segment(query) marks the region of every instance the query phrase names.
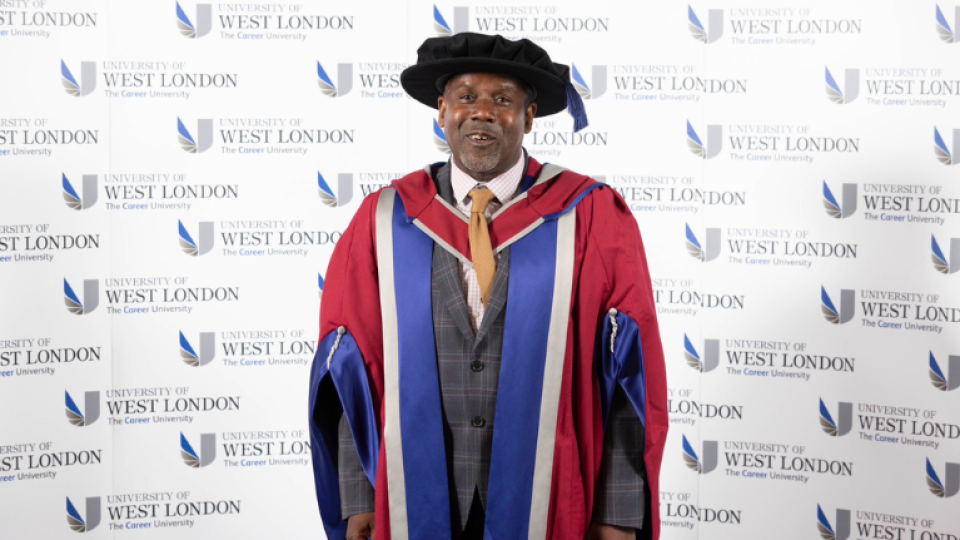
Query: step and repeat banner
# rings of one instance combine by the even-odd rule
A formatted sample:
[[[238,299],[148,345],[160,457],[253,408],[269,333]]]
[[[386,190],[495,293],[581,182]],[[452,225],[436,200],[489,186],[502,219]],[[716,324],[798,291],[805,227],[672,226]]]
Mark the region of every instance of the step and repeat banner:
[[[615,188],[632,207],[645,239],[668,366],[671,425],[662,471],[661,514],[664,540],[768,538],[799,540],[957,540],[960,535],[960,110],[959,0],[864,1],[792,0],[525,2],[449,0],[200,3],[192,1],[0,0],[0,526],[2,538],[323,538],[313,492],[307,426],[307,381],[329,256],[363,198],[396,178],[449,155],[434,112],[404,96],[398,77],[425,38],[474,30],[533,40],[573,68],[574,84],[584,99],[591,126],[577,134],[567,113],[538,120],[524,143],[534,157],[591,175]]]

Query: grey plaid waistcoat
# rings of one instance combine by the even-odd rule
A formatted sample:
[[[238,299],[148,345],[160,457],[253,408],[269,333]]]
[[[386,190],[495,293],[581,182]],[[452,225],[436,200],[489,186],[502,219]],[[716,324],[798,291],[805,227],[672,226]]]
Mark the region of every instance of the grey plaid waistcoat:
[[[451,507],[451,523],[455,538],[466,523],[476,491],[485,507],[487,492],[509,279],[510,248],[503,249],[499,257],[493,287],[479,331],[475,334],[462,283],[458,258],[435,243],[432,264],[432,309],[441,396]],[[621,391],[614,398],[608,423],[593,520],[628,527],[640,528],[643,520],[644,484],[642,459],[643,447],[643,429],[635,412]],[[341,509],[343,517],[374,510],[373,490],[363,472],[346,420],[340,420],[339,464]],[[454,205],[448,164],[438,171],[436,181],[440,196]]]

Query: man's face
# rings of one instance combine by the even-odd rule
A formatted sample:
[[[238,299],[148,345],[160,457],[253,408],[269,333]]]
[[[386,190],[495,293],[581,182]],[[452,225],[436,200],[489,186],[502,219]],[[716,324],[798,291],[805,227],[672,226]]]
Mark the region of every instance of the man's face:
[[[528,96],[522,82],[515,78],[505,75],[486,73],[467,73],[454,76],[447,82],[444,93],[438,100],[439,110],[438,124],[443,129],[455,163],[462,170],[478,180],[487,181],[506,171],[520,159],[523,135],[530,132],[536,111],[536,103],[527,103]]]

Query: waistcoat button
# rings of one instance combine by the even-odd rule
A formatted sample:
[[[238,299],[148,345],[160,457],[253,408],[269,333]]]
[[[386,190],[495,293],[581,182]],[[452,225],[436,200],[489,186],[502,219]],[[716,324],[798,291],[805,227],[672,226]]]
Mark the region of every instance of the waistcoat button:
[[[477,372],[481,372],[484,368],[484,363],[479,360],[475,360],[471,363],[471,367],[472,371]]]
[[[475,416],[472,421],[472,426],[475,427],[483,427],[485,424],[485,420],[486,419],[481,416]]]

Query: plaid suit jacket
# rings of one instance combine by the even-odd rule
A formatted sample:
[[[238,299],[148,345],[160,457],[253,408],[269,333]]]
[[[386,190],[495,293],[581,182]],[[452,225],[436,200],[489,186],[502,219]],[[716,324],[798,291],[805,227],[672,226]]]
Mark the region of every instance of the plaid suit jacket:
[[[510,247],[501,252],[487,309],[478,332],[474,332],[461,280],[459,263],[455,256],[435,244],[432,271],[432,307],[442,404],[453,532],[455,538],[465,525],[476,492],[485,506],[486,502],[503,337],[505,312],[509,283]],[[625,527],[642,528],[645,482],[643,465],[644,431],[637,415],[619,387],[613,400],[607,426],[593,517],[594,521]],[[356,448],[344,417],[340,422],[338,463],[342,514],[344,518],[374,509],[374,491],[362,470]],[[435,179],[440,196],[454,205],[449,168],[447,164],[439,170]]]

